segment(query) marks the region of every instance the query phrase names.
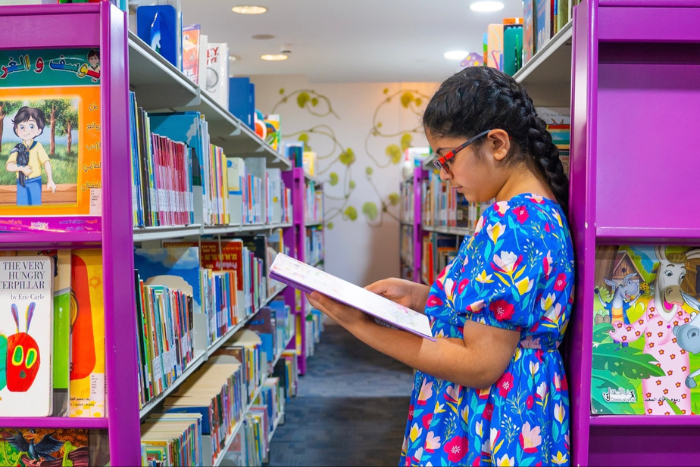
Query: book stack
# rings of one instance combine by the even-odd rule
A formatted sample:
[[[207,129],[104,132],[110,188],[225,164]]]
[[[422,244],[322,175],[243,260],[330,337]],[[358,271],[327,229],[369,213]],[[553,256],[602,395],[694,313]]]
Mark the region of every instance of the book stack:
[[[187,225],[195,222],[195,202],[193,192],[194,179],[192,153],[191,148],[179,141],[158,134],[153,131],[148,113],[137,106],[134,93],[130,93],[131,139],[132,185],[132,206],[135,226],[141,227]]]
[[[414,219],[414,207],[415,203],[414,194],[414,188],[413,181],[408,181],[400,183],[400,221],[406,223],[412,223]]]
[[[246,406],[241,389],[243,389],[241,364],[234,359],[223,356],[223,358],[215,357],[202,366],[197,372],[183,383],[174,394],[165,399],[163,407],[166,414],[200,414],[202,418],[202,455],[203,465],[213,465],[221,453],[236,424],[242,419]]]
[[[236,358],[242,364],[242,384],[245,389],[243,399],[245,404],[249,404],[253,401],[256,392],[261,386],[267,376],[267,365],[263,357],[262,344],[262,340],[257,333],[249,329],[242,329],[235,334],[226,344],[216,351],[215,355],[227,356]]]
[[[284,414],[285,402],[284,389],[280,383],[280,379],[275,377],[269,377],[265,382],[259,396],[254,403],[257,405],[266,407],[269,420],[271,421],[269,434],[271,435],[277,427],[281,418]]]
[[[162,277],[160,281],[152,279],[145,282],[136,271],[136,303],[138,332],[139,378],[139,389],[141,407],[154,397],[163,392],[180,377],[194,357],[194,302],[191,290],[187,291],[169,287],[165,284],[174,283]]]
[[[314,181],[306,181],[306,190],[305,199],[306,203],[305,208],[305,219],[306,223],[322,223],[324,218],[324,197],[320,187],[316,185]]]
[[[179,466],[203,466],[202,437],[203,415],[199,413],[169,413],[167,414],[152,414],[141,426],[142,465]]]
[[[230,158],[227,163],[228,193],[228,201],[231,212],[231,223],[236,224],[248,225],[255,224],[267,224],[288,223],[292,221],[291,198],[291,191],[283,184],[281,169],[266,168],[266,159],[262,158]]]
[[[312,356],[315,354],[315,345],[320,342],[320,336],[323,330],[323,315],[321,311],[311,307],[311,306],[307,301],[307,307],[310,311],[307,315],[305,323],[306,327],[306,332],[307,338],[306,343],[307,347],[306,349],[307,355]]]
[[[306,237],[305,242],[306,254],[305,258],[308,263],[313,265],[323,260],[324,256],[324,248],[323,241],[324,237],[323,232],[323,227],[311,227],[306,229]]]
[[[280,359],[274,368],[273,376],[280,378],[280,384],[283,386],[287,402],[297,394],[299,370],[298,367],[298,358],[299,352],[295,349],[285,349],[282,353]],[[300,333],[296,332],[296,345],[301,346],[301,340]],[[299,331],[299,319],[296,320],[297,331]]]

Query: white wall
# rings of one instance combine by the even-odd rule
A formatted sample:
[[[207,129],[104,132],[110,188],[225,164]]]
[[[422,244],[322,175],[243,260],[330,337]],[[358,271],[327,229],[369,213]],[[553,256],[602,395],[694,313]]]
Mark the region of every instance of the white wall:
[[[311,83],[302,75],[267,75],[251,77],[256,86],[256,107],[265,114],[280,113],[283,139],[298,139],[303,134],[308,135],[308,143],[317,155],[316,177],[325,182],[326,202],[326,271],[360,285],[399,274],[399,237],[398,206],[391,204],[397,202],[403,154],[390,157],[410,138],[410,146],[427,146],[420,122],[420,115],[439,83]],[[376,218],[370,219],[374,205],[377,211]],[[336,174],[338,182],[330,185]],[[382,203],[388,208],[382,213]]]

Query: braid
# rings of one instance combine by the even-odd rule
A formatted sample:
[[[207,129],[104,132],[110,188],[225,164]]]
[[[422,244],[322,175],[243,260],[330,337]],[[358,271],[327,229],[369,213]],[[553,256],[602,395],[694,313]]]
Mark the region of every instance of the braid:
[[[504,161],[508,164],[525,163],[532,168],[538,170],[545,178],[564,212],[568,212],[568,179],[564,173],[558,149],[553,143],[551,135],[547,130],[546,124],[538,115],[533,103],[523,86],[507,75],[493,68],[485,67],[468,67],[447,79],[433,97],[427,107],[423,117],[424,126],[437,134],[452,137],[470,137],[487,129],[500,128],[507,132],[515,144]],[[478,147],[479,142],[473,143]]]

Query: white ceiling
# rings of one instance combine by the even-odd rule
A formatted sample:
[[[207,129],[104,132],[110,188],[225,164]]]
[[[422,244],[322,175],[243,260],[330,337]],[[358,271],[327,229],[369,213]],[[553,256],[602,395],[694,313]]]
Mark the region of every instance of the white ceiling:
[[[185,25],[198,23],[211,42],[227,42],[230,54],[241,58],[232,65],[231,74],[239,76],[277,74],[303,74],[312,82],[424,82],[441,81],[457,70],[458,62],[446,60],[442,55],[451,49],[482,53],[482,37],[489,23],[501,23],[503,18],[522,15],[522,0],[502,0],[506,5],[503,10],[491,13],[476,13],[468,7],[475,0],[181,0]],[[279,62],[264,62],[259,55],[279,52],[282,44],[292,44],[292,52],[288,60]],[[250,4],[268,7],[268,12],[261,15],[240,15],[230,11],[233,6]],[[276,37],[269,40],[255,40],[250,37],[258,34],[270,34]]]

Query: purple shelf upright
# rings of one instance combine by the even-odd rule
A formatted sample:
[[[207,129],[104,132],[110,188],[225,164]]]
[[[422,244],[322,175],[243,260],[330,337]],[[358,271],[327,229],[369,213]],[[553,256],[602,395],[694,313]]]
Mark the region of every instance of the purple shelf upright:
[[[420,167],[416,167],[413,176],[414,200],[414,205],[413,226],[412,230],[413,234],[413,281],[421,284],[422,245],[422,237],[423,233],[422,226],[422,182],[427,176],[427,172]]]
[[[0,420],[3,427],[75,428],[106,429],[109,437],[110,464],[116,466],[141,465],[140,440],[133,279],[133,247],[131,207],[131,181],[129,151],[127,32],[127,14],[105,1],[98,4],[10,6],[0,7],[0,28],[4,31],[0,50],[94,47],[101,49],[102,184],[103,202],[102,233],[62,233],[0,234],[0,246],[5,249],[14,248],[103,246],[103,270],[107,404],[107,417],[95,419],[67,418],[7,418]],[[50,36],[36,34],[36,30],[51,31]]]
[[[617,416],[591,415],[591,371],[596,247],[603,244],[662,243],[697,245],[700,241],[700,219],[688,210],[700,202],[700,195],[690,189],[695,183],[696,153],[691,149],[674,150],[671,141],[695,141],[697,132],[697,110],[700,106],[700,31],[696,26],[700,20],[700,0],[586,0],[575,8],[572,51],[571,206],[569,215],[576,251],[577,284],[573,317],[569,332],[569,378],[571,391],[572,441],[571,465],[696,465],[700,454],[697,438],[700,433],[700,416]]]

